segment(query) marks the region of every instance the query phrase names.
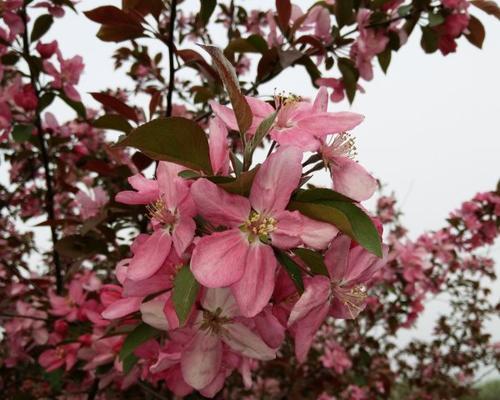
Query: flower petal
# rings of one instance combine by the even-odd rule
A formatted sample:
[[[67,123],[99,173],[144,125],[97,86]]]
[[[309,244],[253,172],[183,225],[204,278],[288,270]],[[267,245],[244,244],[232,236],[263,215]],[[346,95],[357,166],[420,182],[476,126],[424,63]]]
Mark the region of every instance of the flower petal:
[[[238,308],[230,289],[226,288],[217,288],[213,289],[207,289],[204,297],[201,303],[204,309],[212,311],[216,311],[219,307],[222,311],[222,315],[226,317],[232,317],[238,315]]]
[[[212,288],[229,286],[240,280],[244,273],[249,245],[248,241],[239,229],[232,229],[224,232],[217,232],[201,238],[196,245],[191,258],[191,269],[197,281],[203,285]]]
[[[245,269],[242,277],[230,287],[237,303],[242,316],[249,317],[253,317],[259,313],[268,303],[274,289],[275,277],[277,262],[271,247],[260,243],[250,245],[247,256]]]
[[[209,180],[203,178],[197,180],[191,187],[191,193],[199,213],[206,219],[213,224],[217,226],[221,225],[231,227],[241,226],[248,217],[250,213],[250,202],[244,197],[228,193]]]
[[[375,192],[378,186],[376,179],[371,175],[357,162],[347,157],[334,157],[332,165],[333,188],[337,191],[359,202],[369,199]]]
[[[315,313],[316,308],[328,302],[331,291],[330,286],[330,279],[324,276],[317,275],[305,282],[305,289],[303,293],[292,309],[288,322],[289,327],[298,321],[304,318],[311,313]]]
[[[217,375],[221,367],[222,355],[222,343],[218,337],[203,331],[198,331],[181,356],[181,370],[185,381],[194,388],[199,390],[210,384]]]
[[[324,136],[328,134],[344,132],[352,129],[361,123],[364,118],[362,115],[350,112],[325,112],[323,113],[317,113],[302,119],[297,122],[298,129],[299,128],[306,131],[317,137]]]
[[[229,152],[227,136],[228,132],[227,128],[223,121],[218,117],[211,119],[209,125],[209,149],[211,165],[215,175],[227,175],[229,170]]]
[[[116,301],[109,305],[101,314],[103,318],[108,319],[117,319],[123,317],[132,313],[139,310],[143,297],[130,297],[128,298],[123,298]]]
[[[337,234],[338,234],[339,230],[331,224],[319,221],[309,218],[305,216],[302,216],[302,230],[300,236],[302,241],[305,245],[318,250],[326,248]]]
[[[250,203],[255,210],[273,215],[277,212],[284,210],[289,201],[291,194],[297,187],[301,177],[302,169],[301,163],[302,157],[302,151],[295,147],[280,147],[277,151],[270,156],[263,164],[257,173],[253,182],[250,195]]]
[[[145,279],[150,277],[158,271],[169,254],[172,242],[171,236],[167,232],[162,229],[158,229],[142,244],[137,248],[136,252],[130,262],[127,272],[127,278],[137,281]]]
[[[240,323],[232,323],[224,326],[225,330],[222,339],[232,350],[244,356],[260,360],[270,360],[276,358],[276,351],[272,349],[256,334],[244,325]]]

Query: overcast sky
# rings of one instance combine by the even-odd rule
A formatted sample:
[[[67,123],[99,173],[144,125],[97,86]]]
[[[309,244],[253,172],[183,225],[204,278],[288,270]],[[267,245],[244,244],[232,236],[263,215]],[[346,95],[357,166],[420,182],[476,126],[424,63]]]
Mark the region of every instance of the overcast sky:
[[[352,132],[356,137],[360,162],[387,185],[387,191],[395,191],[404,206],[404,221],[413,237],[424,231],[441,227],[448,213],[477,192],[493,189],[500,177],[500,134],[499,130],[500,106],[499,96],[500,90],[500,23],[471,6],[472,13],[480,17],[486,28],[486,39],[482,50],[475,48],[463,38],[459,40],[458,53],[443,57],[440,53],[425,55],[419,46],[420,34],[416,31],[406,46],[394,55],[386,77],[376,65],[374,81],[362,83],[367,93],[358,97],[351,109],[365,115],[365,122]],[[95,36],[98,26],[79,15],[70,14],[57,22],[46,39],[57,38],[66,57],[81,53],[85,60],[86,68],[79,87],[81,93],[123,86],[126,82],[124,75],[113,71],[111,55],[117,45],[100,42]],[[262,87],[261,93],[273,94],[274,89],[310,96],[314,95],[304,71],[299,67],[288,71],[283,75]],[[102,5],[120,3],[117,1],[86,0],[79,4],[79,10],[87,10]],[[72,116],[70,109],[57,106],[56,110],[59,120]],[[243,3],[249,7],[253,5],[273,7],[274,1],[247,1]],[[431,307],[434,311],[427,315],[421,326],[428,329],[438,307]],[[337,110],[350,109],[347,103],[339,103],[330,108]],[[183,6],[194,10],[199,2],[190,0]],[[500,340],[500,323],[491,326]],[[500,247],[498,243],[492,251],[498,261]],[[404,335],[408,339],[421,333],[415,330]],[[305,9],[312,1],[295,1]],[[88,95],[83,94],[85,104],[94,104]],[[498,282],[494,289],[497,300],[500,289]]]

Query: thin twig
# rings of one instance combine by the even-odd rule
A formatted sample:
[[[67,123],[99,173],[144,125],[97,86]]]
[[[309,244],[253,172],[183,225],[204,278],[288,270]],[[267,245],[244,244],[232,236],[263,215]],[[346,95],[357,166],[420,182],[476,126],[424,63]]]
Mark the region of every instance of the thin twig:
[[[175,23],[177,9],[177,0],[172,0],[171,5],[170,16],[169,35],[166,44],[169,50],[168,52],[169,60],[169,82],[167,95],[167,99],[166,116],[169,117],[172,115],[172,97],[174,89],[175,77],[174,57],[175,49],[174,37]]]
[[[45,207],[49,220],[55,220],[54,201],[54,194],[52,178],[50,168],[50,163],[47,145],[44,138],[44,132],[42,126],[40,115],[38,109],[35,113],[35,125],[39,142],[44,172],[46,187],[46,192]],[[40,93],[32,66],[28,61],[30,56],[30,46],[28,32],[28,24],[26,11],[26,7],[24,6],[21,13],[21,17],[25,28],[23,34],[23,50],[24,58],[27,60],[30,71],[30,77],[31,85],[35,93],[38,100],[40,99]],[[56,287],[57,294],[61,294],[63,289],[62,267],[60,258],[56,248],[56,244],[58,240],[58,235],[55,225],[51,224],[50,226],[52,242],[53,246],[52,250],[55,269]]]

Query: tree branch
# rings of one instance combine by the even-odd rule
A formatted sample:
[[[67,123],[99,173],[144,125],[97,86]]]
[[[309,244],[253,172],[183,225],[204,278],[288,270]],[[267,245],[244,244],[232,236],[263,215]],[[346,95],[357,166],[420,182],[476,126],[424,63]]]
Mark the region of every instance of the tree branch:
[[[34,124],[36,128],[44,170],[44,174],[46,187],[45,209],[49,220],[53,221],[55,219],[54,202],[54,193],[51,173],[50,168],[50,163],[48,151],[44,136],[40,115],[38,110],[36,110]],[[23,34],[23,54],[30,70],[30,79],[31,85],[36,94],[37,99],[40,100],[40,93],[35,76],[35,72],[30,62],[30,46],[28,32],[28,23],[26,11],[25,5],[20,13],[25,27]],[[62,269],[61,262],[59,255],[55,248],[58,238],[56,227],[52,224],[50,225],[51,237],[53,244],[52,252],[55,269],[56,285],[57,294],[61,294],[63,289]]]
[[[172,115],[172,97],[174,89],[175,77],[174,57],[175,49],[174,36],[175,24],[177,8],[177,0],[172,0],[171,3],[170,17],[169,34],[166,44],[169,50],[168,54],[169,58],[169,82],[167,95],[167,99],[166,116],[169,117]]]

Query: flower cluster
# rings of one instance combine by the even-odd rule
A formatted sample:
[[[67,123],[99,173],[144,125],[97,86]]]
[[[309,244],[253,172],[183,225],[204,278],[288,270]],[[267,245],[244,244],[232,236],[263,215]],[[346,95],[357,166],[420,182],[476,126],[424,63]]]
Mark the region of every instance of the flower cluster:
[[[352,157],[353,138],[347,138],[345,132],[361,122],[362,116],[346,112],[327,112],[328,92],[322,87],[313,103],[294,96],[276,98],[274,106],[254,98],[246,99],[252,111],[253,123],[243,140],[249,144],[271,117],[267,134],[275,144],[262,164],[244,173],[251,182],[246,193],[236,194],[218,181],[237,179],[230,164],[228,131],[238,130],[237,117],[232,109],[216,103],[211,104],[216,114],[210,123],[209,144],[211,168],[217,176],[192,177],[192,171],[171,162],[159,161],[155,179],[148,179],[139,174],[128,179],[134,190],[117,193],[116,200],[125,204],[145,206],[153,233],[138,235],[131,248],[133,256],[118,263],[116,274],[122,286],[116,288],[116,299],[102,313],[108,319],[129,318],[138,311],[145,323],[169,335],[151,350],[148,358],[150,379],[164,379],[171,390],[180,395],[195,389],[210,397],[221,389],[227,376],[235,369],[239,369],[247,383],[250,379],[248,374],[255,361],[273,360],[288,331],[294,339],[297,359],[304,362],[316,332],[328,315],[338,318],[355,318],[364,307],[368,288],[373,275],[384,265],[384,259],[372,254],[330,223],[311,218],[290,206],[291,200],[311,176],[302,166],[305,153],[331,171],[336,192],[324,188],[329,194],[348,195],[363,201],[374,193],[376,182]],[[298,255],[302,252],[311,253],[324,260],[325,270],[318,275]],[[192,278],[186,293],[176,293],[184,276]]]

